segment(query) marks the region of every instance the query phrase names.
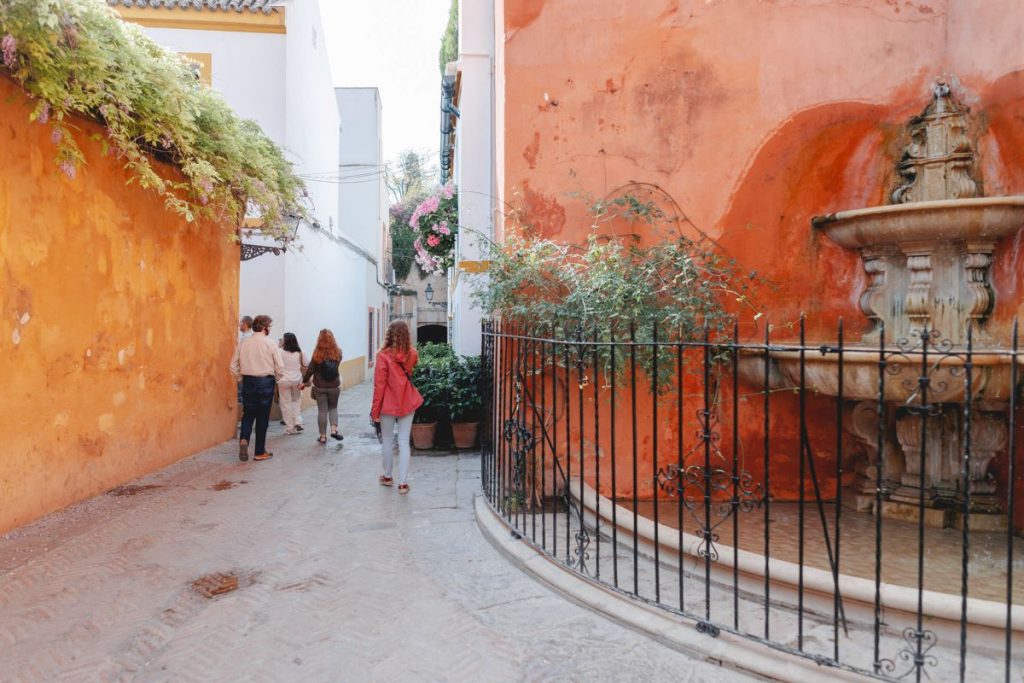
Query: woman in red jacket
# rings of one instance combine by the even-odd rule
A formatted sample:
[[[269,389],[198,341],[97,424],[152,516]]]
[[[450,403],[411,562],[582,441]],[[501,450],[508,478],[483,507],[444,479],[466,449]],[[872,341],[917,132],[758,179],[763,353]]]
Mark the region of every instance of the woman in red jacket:
[[[415,411],[424,401],[411,381],[412,371],[418,361],[418,353],[411,345],[409,329],[404,321],[394,321],[388,326],[384,344],[377,356],[374,377],[374,391],[370,419],[381,422],[382,434],[382,460],[384,473],[379,477],[380,485],[392,486],[393,452],[393,433],[396,422],[398,426],[399,465],[398,470],[398,492],[405,495],[409,490],[407,479],[410,456],[410,432]]]

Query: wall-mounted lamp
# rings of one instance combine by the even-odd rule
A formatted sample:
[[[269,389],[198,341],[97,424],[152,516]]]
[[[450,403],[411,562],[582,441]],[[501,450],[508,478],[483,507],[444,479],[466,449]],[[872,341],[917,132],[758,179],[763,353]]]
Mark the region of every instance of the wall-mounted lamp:
[[[441,302],[433,302],[434,290],[429,282],[424,291],[424,295],[427,302],[436,307],[447,307],[447,301]]]

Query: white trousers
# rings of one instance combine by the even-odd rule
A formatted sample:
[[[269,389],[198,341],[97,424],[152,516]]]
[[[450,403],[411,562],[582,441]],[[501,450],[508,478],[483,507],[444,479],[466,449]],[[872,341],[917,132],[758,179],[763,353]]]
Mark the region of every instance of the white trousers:
[[[302,424],[302,418],[300,413],[301,403],[301,392],[298,387],[298,383],[287,383],[283,382],[278,384],[279,398],[282,415],[282,419],[284,420],[288,431],[293,431],[296,425]]]
[[[411,451],[410,446],[411,429],[414,413],[410,413],[406,416],[398,417],[382,414],[380,419],[382,431],[382,463],[385,476],[391,477],[393,468],[394,438],[394,428],[397,421],[398,428],[398,449],[399,453],[398,480],[399,485],[406,484]]]

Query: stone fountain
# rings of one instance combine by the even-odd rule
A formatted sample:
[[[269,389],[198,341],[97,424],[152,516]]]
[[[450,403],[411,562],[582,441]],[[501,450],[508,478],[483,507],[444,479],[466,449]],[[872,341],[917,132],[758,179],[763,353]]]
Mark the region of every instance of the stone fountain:
[[[972,529],[1005,529],[1005,515],[995,495],[995,481],[987,469],[993,458],[1007,446],[1007,403],[1012,392],[1010,356],[991,352],[1000,347],[985,326],[995,300],[989,275],[996,240],[1015,234],[1024,224],[1024,196],[984,197],[976,165],[968,109],[953,97],[946,82],[937,81],[930,104],[908,123],[909,140],[896,167],[898,181],[888,205],[840,212],[812,219],[813,227],[844,248],[858,250],[869,282],[859,299],[861,309],[875,324],[858,343],[845,348],[843,367],[843,398],[848,402],[844,427],[868,451],[870,462],[860,469],[852,501],[861,509],[873,508],[876,468],[880,466],[887,497],[880,512],[887,516],[917,520],[924,467],[925,523],[939,527],[957,523],[964,495],[960,472],[964,435],[964,355],[969,325],[973,329],[971,448],[969,479]],[[805,354],[805,382],[809,390],[837,397],[839,370],[837,354]],[[906,409],[919,401],[920,355],[907,352],[910,346],[927,344],[935,365],[930,362],[928,404],[936,407],[927,416],[926,443],[921,444],[921,412]],[[772,352],[774,384],[783,387],[798,386],[800,369],[799,352]],[[883,325],[890,372],[884,390],[883,458],[877,452],[879,343]]]

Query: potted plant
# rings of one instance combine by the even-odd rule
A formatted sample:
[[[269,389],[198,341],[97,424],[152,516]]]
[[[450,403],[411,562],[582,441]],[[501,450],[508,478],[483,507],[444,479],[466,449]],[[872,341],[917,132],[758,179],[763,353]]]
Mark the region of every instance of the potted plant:
[[[443,416],[445,407],[444,400],[447,388],[447,374],[454,359],[449,346],[440,344],[426,344],[420,350],[421,360],[413,370],[412,377],[413,384],[419,391],[424,401],[415,413],[412,428],[412,439],[414,447],[419,450],[427,450],[433,448],[436,434],[437,422]]]
[[[456,448],[472,448],[476,442],[482,404],[480,392],[481,364],[481,356],[465,356],[451,364],[451,369],[448,375],[447,406],[451,421],[454,444]]]

